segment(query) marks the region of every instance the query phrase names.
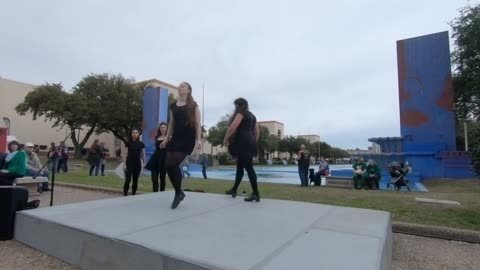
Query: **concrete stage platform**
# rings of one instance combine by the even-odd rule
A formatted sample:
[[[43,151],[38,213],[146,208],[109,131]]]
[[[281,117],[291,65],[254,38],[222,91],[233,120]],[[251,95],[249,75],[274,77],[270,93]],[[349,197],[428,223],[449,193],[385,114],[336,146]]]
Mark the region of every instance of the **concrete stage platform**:
[[[260,203],[245,203],[242,198],[233,199],[227,196],[199,193],[188,193],[185,201],[175,210],[170,209],[173,192],[159,193],[109,199],[37,209],[17,213],[15,228],[15,239],[39,250],[63,260],[82,269],[168,269],[197,270],[201,269],[232,270],[250,270],[357,269],[391,269],[392,232],[390,214],[386,212],[277,200],[264,200]]]

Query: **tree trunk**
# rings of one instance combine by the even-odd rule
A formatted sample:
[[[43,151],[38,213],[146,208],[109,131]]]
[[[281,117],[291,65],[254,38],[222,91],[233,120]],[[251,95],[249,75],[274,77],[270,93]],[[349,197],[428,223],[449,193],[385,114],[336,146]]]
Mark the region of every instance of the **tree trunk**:
[[[70,137],[73,144],[75,148],[75,158],[82,158],[82,151],[95,129],[96,125],[95,123],[94,125],[90,127],[90,128],[85,135],[85,137],[79,143],[79,138],[77,138],[77,134],[75,134],[75,130],[73,130]]]

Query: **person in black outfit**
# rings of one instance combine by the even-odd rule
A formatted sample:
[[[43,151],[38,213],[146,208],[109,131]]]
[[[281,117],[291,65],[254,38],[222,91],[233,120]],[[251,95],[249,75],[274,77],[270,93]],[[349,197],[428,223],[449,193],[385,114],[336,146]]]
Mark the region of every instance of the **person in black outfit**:
[[[129,139],[125,146],[127,151],[127,153],[124,162],[125,179],[124,188],[124,196],[127,196],[130,187],[130,183],[133,177],[132,190],[131,195],[135,195],[137,190],[138,185],[138,181],[142,168],[142,163],[145,159],[145,153],[144,149],[145,147],[144,143],[140,141],[140,132],[136,129],[132,129],[129,135]]]
[[[165,166],[166,148],[160,148],[161,143],[166,140],[167,130],[167,125],[164,121],[158,126],[157,134],[155,138],[155,147],[156,145],[155,151],[144,168],[151,171],[151,177],[153,189],[153,192],[159,192],[159,175],[160,177],[160,191],[165,191],[166,181],[166,170]]]
[[[90,166],[89,172],[89,176],[92,176],[95,169],[95,176],[99,176],[98,175],[100,168],[101,161],[102,151],[99,144],[99,140],[95,139],[88,151],[88,153],[87,160]]]
[[[184,200],[185,195],[181,188],[182,184],[182,173],[180,165],[187,156],[191,154],[196,146],[199,150],[201,147],[200,137],[201,133],[200,116],[200,112],[197,105],[192,96],[192,87],[186,82],[182,82],[179,87],[179,100],[170,106],[170,120],[166,140],[160,144],[161,149],[166,147],[167,152],[166,157],[166,169],[170,180],[175,190],[175,196],[171,206],[172,209],[177,208],[180,202]]]
[[[253,192],[251,196],[245,199],[245,201],[260,201],[260,197],[257,184],[257,176],[253,166],[253,157],[257,156],[257,144],[259,137],[259,129],[256,118],[249,110],[247,99],[239,98],[234,102],[235,108],[235,112],[233,116],[229,127],[225,136],[223,144],[228,147],[229,153],[237,160],[237,166],[235,182],[231,190],[226,191],[226,195],[231,195],[234,199],[236,196],[237,190],[242,180],[244,173],[244,169],[246,170],[250,181]]]
[[[298,165],[298,169],[301,182],[301,186],[309,187],[308,174],[310,164],[310,160],[311,156],[309,151],[305,149],[307,148],[302,144],[300,148],[300,150],[297,156]]]

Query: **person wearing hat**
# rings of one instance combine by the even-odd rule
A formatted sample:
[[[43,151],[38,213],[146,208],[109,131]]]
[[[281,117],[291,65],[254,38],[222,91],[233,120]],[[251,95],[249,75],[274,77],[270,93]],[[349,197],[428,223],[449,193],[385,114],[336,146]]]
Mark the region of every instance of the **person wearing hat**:
[[[48,179],[49,173],[47,170],[42,170],[42,165],[38,156],[34,151],[34,144],[30,142],[26,142],[24,146],[24,150],[27,156],[28,160],[26,172],[27,177],[28,176],[34,176],[47,177]],[[48,182],[42,182],[39,191],[49,191]]]
[[[26,172],[27,156],[23,150],[19,149],[20,147],[18,142],[14,140],[9,143],[8,146],[9,153],[5,159],[5,163],[3,167],[0,171],[0,185],[12,185],[15,178],[17,178],[25,176]]]

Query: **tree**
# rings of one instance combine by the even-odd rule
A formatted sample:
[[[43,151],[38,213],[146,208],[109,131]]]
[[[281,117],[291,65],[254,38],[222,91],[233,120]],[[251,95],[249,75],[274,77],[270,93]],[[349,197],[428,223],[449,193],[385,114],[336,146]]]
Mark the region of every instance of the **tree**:
[[[223,141],[230,123],[229,118],[230,120],[230,116],[228,114],[224,116],[223,116],[219,122],[214,126],[210,128],[208,132],[207,141],[213,146],[218,146],[223,144]]]
[[[269,159],[271,153],[278,150],[278,136],[276,135],[270,134],[269,129],[261,125],[260,129],[260,133],[258,145],[259,154],[259,158],[261,161],[265,161],[265,159]]]
[[[299,138],[292,136],[286,136],[285,138],[279,141],[278,146],[278,150],[281,152],[288,152],[290,155],[291,158],[295,152],[296,154],[300,149],[301,145],[304,144],[307,148],[308,149],[312,149],[311,145],[307,140],[303,138]]]
[[[461,9],[459,17],[455,18],[451,23],[453,32],[452,36],[454,40],[454,50],[452,54],[452,59],[454,66],[454,74],[453,79],[455,90],[456,114],[459,119],[464,120],[473,117],[477,118],[480,114],[480,23],[480,5],[468,6]]]
[[[42,116],[45,117],[45,121],[53,121],[52,128],[60,128],[67,127],[70,131],[70,136],[76,150],[76,156],[81,155],[81,151],[96,128],[97,122],[90,112],[88,101],[85,97],[74,93],[69,93],[65,92],[60,84],[49,84],[48,83],[39,86],[27,94],[23,102],[16,106],[16,111],[21,115],[25,115],[32,112],[33,121]],[[82,126],[89,128],[81,141],[79,137],[78,139],[74,131]]]
[[[128,139],[129,131],[135,128],[141,129],[143,106],[143,91],[144,85],[134,84],[134,80],[125,78],[121,75],[114,75],[106,74],[92,74],[85,77],[74,87],[73,93],[80,95],[88,100],[87,103],[89,104],[91,117],[97,122],[96,132],[110,132],[116,137],[126,143]]]

